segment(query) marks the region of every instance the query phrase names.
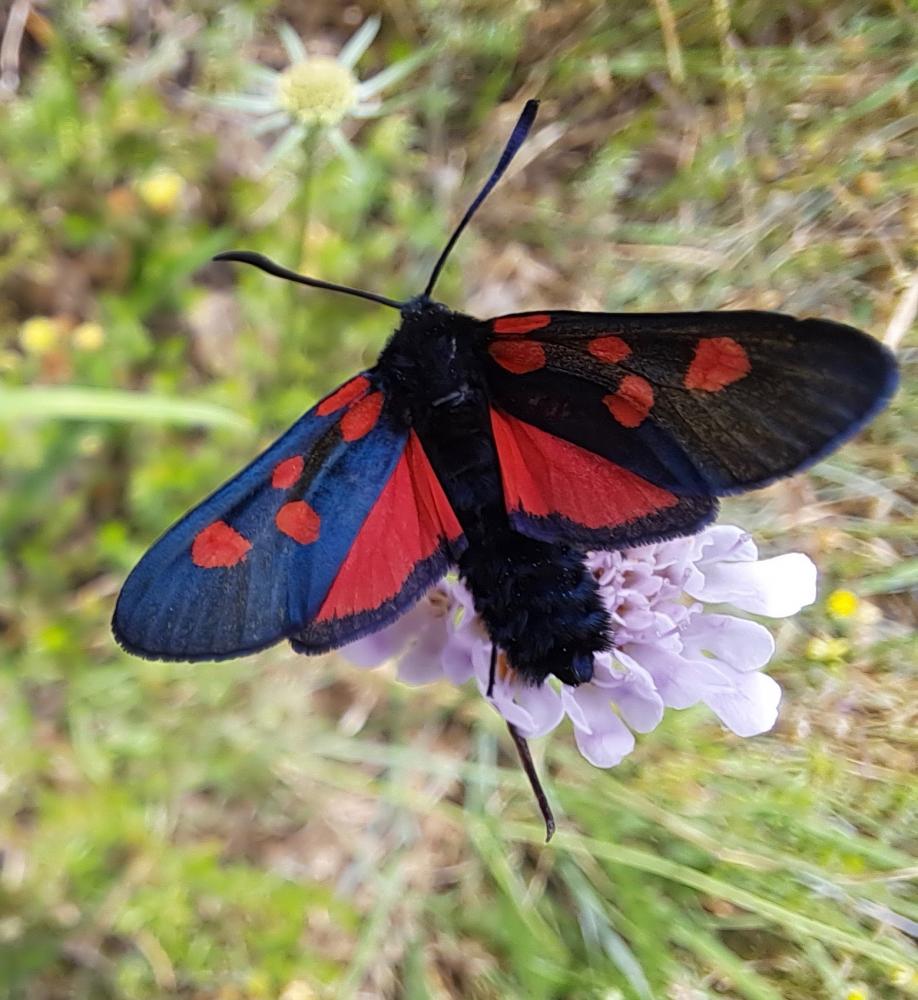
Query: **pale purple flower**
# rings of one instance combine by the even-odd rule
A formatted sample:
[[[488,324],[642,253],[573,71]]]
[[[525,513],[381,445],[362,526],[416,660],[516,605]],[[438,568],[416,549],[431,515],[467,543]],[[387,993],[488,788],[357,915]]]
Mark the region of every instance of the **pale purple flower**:
[[[612,552],[589,553],[584,559],[596,578],[614,626],[613,650],[594,656],[594,678],[577,688],[551,681],[539,687],[523,684],[506,670],[499,670],[490,703],[527,738],[545,735],[569,717],[580,753],[597,767],[616,766],[634,748],[634,732],[645,733],[655,728],[667,707],[681,709],[703,702],[734,734],[751,737],[774,726],[781,694],[780,685],[761,671],[775,651],[770,632],[758,622],[706,609],[705,604],[730,604],[741,611],[772,617],[788,617],[816,599],[816,568],[806,555],[795,553],[759,560],[757,547],[748,534],[735,526],[717,525],[694,536]],[[434,587],[419,604],[390,627],[346,647],[343,654],[361,666],[374,666],[397,656],[399,678],[413,685],[444,678],[458,685],[474,679],[483,697],[487,697],[491,644],[465,586],[449,576]]]

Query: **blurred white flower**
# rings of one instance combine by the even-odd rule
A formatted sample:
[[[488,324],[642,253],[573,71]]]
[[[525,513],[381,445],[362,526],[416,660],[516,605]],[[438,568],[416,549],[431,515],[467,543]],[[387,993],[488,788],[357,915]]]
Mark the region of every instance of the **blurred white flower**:
[[[255,135],[278,131],[279,135],[267,157],[265,169],[272,167],[299,146],[313,130],[320,130],[338,152],[347,156],[354,155],[349,143],[339,126],[347,118],[369,118],[381,114],[380,94],[415,70],[425,56],[421,53],[402,59],[365,81],[359,81],[354,68],[379,32],[379,17],[370,17],[352,36],[336,57],[308,54],[302,41],[289,24],[282,24],[279,31],[289,62],[287,69],[276,71],[259,64],[250,65],[247,71],[249,88],[244,93],[217,98],[221,106],[252,113],[258,119],[252,128]]]
[[[569,716],[580,753],[597,767],[616,766],[634,747],[634,732],[649,733],[661,720],[665,709],[705,703],[730,730],[743,737],[765,732],[774,725],[782,689],[761,670],[774,654],[774,642],[766,627],[750,620],[707,610],[702,602],[732,604],[740,610],[773,617],[790,616],[816,599],[816,567],[805,555],[793,553],[759,561],[757,547],[746,533],[734,526],[713,526],[694,536],[612,552],[589,553],[586,558],[614,624],[613,650],[594,656],[594,678],[577,687],[549,682],[537,688],[520,682],[502,659],[490,704],[526,738],[544,735]],[[462,583],[447,577],[394,625],[344,648],[343,654],[359,666],[373,666],[398,656],[398,677],[410,685],[444,679],[460,685],[474,678],[482,695],[487,697],[491,643],[475,612],[471,596]]]

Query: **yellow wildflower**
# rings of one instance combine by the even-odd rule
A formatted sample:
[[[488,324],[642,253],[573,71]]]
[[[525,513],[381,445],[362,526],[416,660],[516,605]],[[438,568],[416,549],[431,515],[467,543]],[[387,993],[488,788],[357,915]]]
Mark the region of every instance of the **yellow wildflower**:
[[[45,316],[36,316],[30,318],[22,323],[19,333],[20,344],[26,353],[41,356],[49,353],[57,346],[61,332],[61,325],[57,319]]]
[[[856,595],[852,591],[845,589],[836,589],[827,597],[826,604],[827,611],[833,618],[843,619],[852,617],[858,611],[859,601]]]
[[[918,993],[918,970],[913,969],[903,965],[895,967],[890,974],[890,982],[894,985],[912,993]]]
[[[96,351],[102,346],[105,340],[105,333],[103,328],[100,324],[93,322],[83,322],[74,329],[71,336],[74,346],[81,350],[88,351]]]
[[[167,169],[159,169],[137,183],[136,188],[139,195],[148,207],[159,214],[165,215],[174,211],[184,190],[185,184],[184,180],[177,172]]]
[[[806,656],[808,660],[824,663],[829,663],[841,661],[850,653],[850,644],[846,639],[838,638],[814,637],[806,645]]]

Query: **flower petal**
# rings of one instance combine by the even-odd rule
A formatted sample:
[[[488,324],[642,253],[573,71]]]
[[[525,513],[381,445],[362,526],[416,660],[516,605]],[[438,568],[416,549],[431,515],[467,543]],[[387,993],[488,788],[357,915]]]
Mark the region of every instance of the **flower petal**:
[[[243,72],[245,81],[255,86],[261,87],[271,93],[275,93],[281,73],[266,66],[256,63],[249,63],[244,67]]]
[[[381,22],[379,17],[375,15],[367,19],[345,44],[340,51],[336,61],[351,70],[367,50],[377,35]]]
[[[517,684],[515,699],[528,713],[533,722],[528,730],[521,729],[522,735],[527,738],[535,738],[546,734],[556,728],[564,717],[564,710],[561,699],[557,692],[547,682],[539,686]]]
[[[575,688],[567,688],[565,703],[574,702],[580,711],[571,715],[575,728],[586,735],[599,735],[607,729],[617,729],[616,723],[621,721],[613,710],[609,691],[589,683]]]
[[[713,525],[694,537],[695,549],[695,561],[702,569],[707,563],[725,560],[736,561],[755,561],[758,557],[758,549],[750,535],[740,527],[732,525]]]
[[[508,722],[517,727],[521,734],[527,737],[538,729],[536,721],[525,706],[520,704],[515,700],[513,687],[505,681],[499,681],[495,684],[492,697],[487,698],[487,680],[476,673],[476,680],[480,692],[497,712]]]
[[[731,689],[711,690],[704,696],[704,701],[728,728],[741,737],[753,736],[769,730],[774,726],[782,693],[781,688],[774,679],[758,671],[736,675],[737,684]]]
[[[450,682],[458,686],[468,682],[475,674],[473,662],[474,651],[472,646],[461,640],[457,641],[456,635],[451,635],[448,639],[443,653],[442,662],[443,673]]]
[[[286,111],[276,111],[249,126],[250,133],[254,136],[259,136],[283,127],[290,122],[290,117]]]
[[[425,598],[389,626],[346,645],[340,649],[340,653],[350,662],[359,667],[375,667],[400,654],[425,625],[432,612]]]
[[[286,22],[282,22],[278,30],[280,38],[288,58],[291,63],[299,63],[307,61],[308,57],[306,49],[302,40],[290,24]]]
[[[526,739],[541,736],[555,729],[565,715],[560,696],[549,683],[530,685],[510,676],[498,676],[489,702],[507,721],[515,725]],[[490,676],[490,642],[480,642],[473,655],[476,682],[482,695],[486,697]]]
[[[358,84],[357,90],[358,100],[363,101],[376,96],[390,86],[400,81],[411,73],[427,60],[428,52],[419,52],[400,60],[366,80]]]
[[[588,734],[579,728],[574,728],[575,740],[581,754],[594,766],[605,768],[615,766],[633,750],[635,741],[632,733],[614,713],[610,711],[602,729]]]
[[[278,103],[275,96],[244,94],[226,94],[212,97],[213,104],[218,107],[258,114],[275,113],[278,109]]]
[[[304,140],[306,133],[305,129],[299,125],[294,125],[284,131],[266,155],[261,168],[261,173],[266,173],[292,152]]]
[[[775,650],[774,640],[770,632],[761,624],[727,615],[704,613],[692,615],[680,631],[685,653],[691,659],[712,656],[738,671],[748,671],[760,669],[768,663]]]
[[[799,553],[790,553],[757,562],[719,562],[706,565],[703,570],[704,582],[701,587],[694,587],[693,582],[686,585],[686,591],[695,598],[711,603],[728,602],[745,611],[772,617],[785,617],[796,613],[803,607],[816,601],[816,567],[806,555]]]
[[[688,708],[702,700],[711,687],[722,686],[728,682],[730,675],[718,669],[711,660],[691,660],[674,651],[647,644],[629,646],[628,651],[651,675],[658,693],[667,707],[679,709]]]
[[[651,675],[626,654],[619,652],[616,657],[628,667],[628,672],[611,691],[612,700],[617,705],[622,717],[629,727],[641,733],[651,732],[661,722],[664,712],[664,701],[657,690]]]
[[[335,151],[345,163],[349,171],[351,179],[355,181],[367,177],[363,162],[350,141],[338,127],[327,129],[325,136]]]
[[[491,641],[483,636],[472,613],[456,608],[455,602],[451,602],[446,621],[448,636],[443,656],[444,673],[452,683],[459,685],[468,681],[478,672],[486,675],[489,668],[491,645]],[[455,618],[458,610],[462,612],[462,621],[457,625]]]
[[[560,695],[563,708],[565,712],[571,720],[574,727],[588,734],[592,732],[589,722],[586,715],[574,695],[578,688],[566,685],[562,685]]]
[[[446,625],[441,618],[429,621],[419,632],[417,640],[398,662],[397,677],[404,683],[415,686],[433,682],[444,677],[443,662],[443,653],[447,639]]]

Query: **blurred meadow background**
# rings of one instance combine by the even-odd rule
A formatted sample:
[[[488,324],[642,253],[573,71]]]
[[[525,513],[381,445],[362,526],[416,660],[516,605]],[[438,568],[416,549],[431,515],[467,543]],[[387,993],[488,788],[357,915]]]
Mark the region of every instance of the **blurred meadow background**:
[[[556,0],[382,0],[377,4],[248,0],[3,2],[0,70],[0,997],[16,1000],[491,998],[847,1000],[918,995],[914,953],[916,624],[915,418],[916,197],[915,19],[905,0]],[[905,378],[894,403],[865,433],[806,475],[727,504],[721,520],[746,526],[768,552],[806,551],[820,567],[820,599],[797,618],[774,624],[780,651],[770,670],[786,691],[775,732],[745,741],[726,733],[706,708],[671,713],[618,769],[599,771],[577,755],[569,730],[533,744],[562,828],[549,848],[502,723],[473,689],[403,687],[388,668],[360,672],[336,656],[308,661],[281,647],[239,662],[191,665],[140,662],[115,647],[108,625],[117,589],[140,554],[169,523],[243,464],[339,380],[372,361],[391,329],[391,312],[208,260],[222,248],[253,248],[315,275],[399,297],[418,291],[443,241],[493,162],[525,98],[544,101],[532,140],[455,252],[437,297],[479,315],[543,306],[617,310],[757,307],[826,316],[868,329],[898,353]],[[354,70],[365,81],[384,71],[380,113],[300,136],[258,102],[260,66],[283,71],[301,41],[310,55],[333,57],[377,15],[382,25]]]

